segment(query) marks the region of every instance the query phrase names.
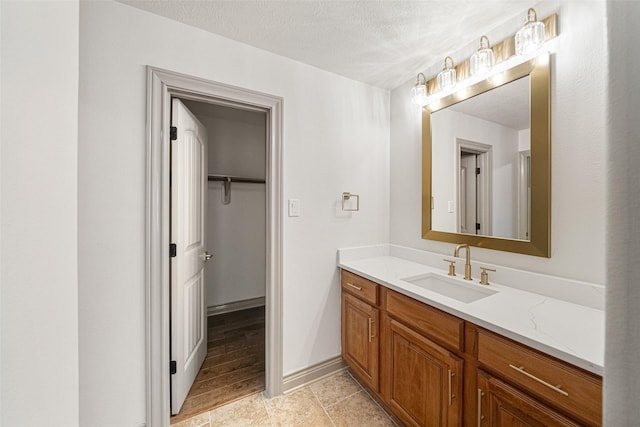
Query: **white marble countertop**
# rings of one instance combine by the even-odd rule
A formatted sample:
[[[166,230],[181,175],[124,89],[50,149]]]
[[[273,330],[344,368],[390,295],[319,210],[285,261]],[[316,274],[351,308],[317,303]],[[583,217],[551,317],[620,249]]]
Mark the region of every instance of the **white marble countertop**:
[[[464,280],[460,274],[454,278],[447,276],[444,270],[393,256],[372,256],[360,259],[340,259],[339,267],[369,279],[382,285],[490,330],[599,375],[603,375],[604,355],[604,311],[511,287],[492,283],[488,286],[481,286],[476,277],[472,283]],[[401,279],[431,274],[446,280],[458,280],[465,286],[476,286],[482,292],[495,291],[495,293],[472,302],[466,303],[426,289]]]

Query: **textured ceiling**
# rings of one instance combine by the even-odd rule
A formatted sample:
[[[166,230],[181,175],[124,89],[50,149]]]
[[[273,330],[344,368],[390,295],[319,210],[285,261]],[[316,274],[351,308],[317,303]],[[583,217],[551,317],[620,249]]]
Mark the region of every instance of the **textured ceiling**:
[[[530,94],[529,90],[530,80],[528,76],[517,80],[453,105],[450,109],[496,123],[517,130],[521,130],[530,128],[530,111],[529,106]]]
[[[524,20],[527,8],[531,6],[531,0],[455,1],[364,1],[328,0],[319,1],[297,0],[119,0],[120,2],[260,48],[357,80],[388,89],[393,89],[435,63],[516,15],[522,14]]]

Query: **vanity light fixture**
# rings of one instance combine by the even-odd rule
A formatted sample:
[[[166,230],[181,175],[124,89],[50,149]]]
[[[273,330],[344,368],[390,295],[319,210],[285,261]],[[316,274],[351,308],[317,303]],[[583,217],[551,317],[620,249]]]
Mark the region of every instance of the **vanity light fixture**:
[[[453,59],[449,56],[446,56],[444,63],[444,67],[442,71],[437,75],[437,80],[438,88],[442,91],[452,89],[456,84],[456,71],[454,67]]]
[[[522,28],[515,34],[515,50],[517,55],[529,55],[541,48],[545,40],[545,25],[537,20],[537,15],[535,9],[529,8],[527,15],[527,20]]]
[[[487,36],[483,35],[480,40],[480,48],[470,57],[470,71],[473,76],[486,74],[494,66],[494,54],[489,42]]]
[[[413,103],[421,106],[427,103],[427,93],[426,78],[422,72],[417,75],[415,86],[411,89],[412,101]]]

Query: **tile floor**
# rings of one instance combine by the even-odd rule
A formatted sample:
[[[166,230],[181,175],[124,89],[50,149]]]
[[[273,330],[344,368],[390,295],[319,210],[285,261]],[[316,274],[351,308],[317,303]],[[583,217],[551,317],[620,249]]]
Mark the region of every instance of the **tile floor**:
[[[365,427],[395,427],[396,425],[386,413],[353,378],[347,371],[343,370],[331,376],[288,394],[271,399],[264,398],[260,392],[173,425],[172,427],[257,426],[274,427],[278,426],[297,427]]]

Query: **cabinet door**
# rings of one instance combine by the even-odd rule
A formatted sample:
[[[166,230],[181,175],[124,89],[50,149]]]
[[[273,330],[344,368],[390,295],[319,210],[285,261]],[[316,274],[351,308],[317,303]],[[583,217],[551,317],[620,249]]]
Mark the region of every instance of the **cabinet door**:
[[[384,367],[386,372],[384,396],[386,400],[396,415],[409,426],[461,426],[461,409],[463,361],[445,349],[411,329],[389,317],[385,317],[385,343],[386,349]]]
[[[541,427],[574,426],[580,425],[569,419],[515,388],[481,371],[478,371],[478,405],[479,409],[478,418],[478,426],[483,427],[493,426],[510,427],[521,427],[530,426]]]
[[[342,354],[343,358],[357,376],[374,391],[378,392],[379,367],[379,347],[378,332],[379,310],[372,306],[347,293],[342,292]]]

